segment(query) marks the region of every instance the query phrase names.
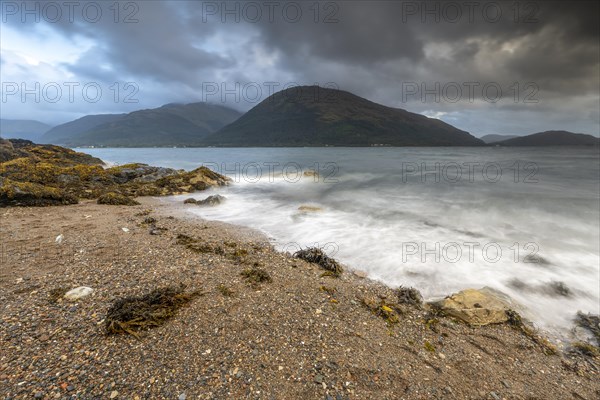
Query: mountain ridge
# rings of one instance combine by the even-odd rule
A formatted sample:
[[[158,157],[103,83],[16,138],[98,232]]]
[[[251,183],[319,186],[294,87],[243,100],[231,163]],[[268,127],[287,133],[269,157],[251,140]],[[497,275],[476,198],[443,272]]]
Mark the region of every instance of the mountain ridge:
[[[397,108],[388,107],[363,98],[346,91],[315,86],[299,86],[275,93],[247,112],[237,120],[205,138],[204,142],[208,145],[227,147],[247,147],[350,146],[363,147],[370,146],[481,146],[485,143],[470,134],[442,121]]]
[[[242,113],[224,106],[198,102],[198,103],[179,104],[171,103],[155,108],[138,110],[124,114],[109,114],[89,115],[53,128],[43,136],[42,140],[57,144],[71,146],[108,146],[121,147],[158,146],[191,145],[201,145],[201,138],[215,131],[239,117]]]
[[[600,139],[591,135],[571,132],[567,131],[551,130],[518,137],[494,143],[494,145],[505,146],[578,146],[582,145],[589,146],[596,146],[600,145]]]

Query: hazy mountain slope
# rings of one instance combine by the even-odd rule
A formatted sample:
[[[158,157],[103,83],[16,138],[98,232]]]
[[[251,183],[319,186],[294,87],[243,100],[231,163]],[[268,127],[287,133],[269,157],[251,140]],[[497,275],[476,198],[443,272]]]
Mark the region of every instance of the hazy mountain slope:
[[[263,101],[234,122],[206,138],[204,142],[209,145],[228,146],[369,146],[378,144],[396,146],[461,146],[484,145],[482,141],[444,122],[400,109],[391,108],[370,101],[345,91],[321,88],[314,86],[304,86],[289,89],[276,93]]]
[[[50,142],[71,146],[100,146],[135,147],[160,146],[193,146],[201,144],[201,139],[240,117],[240,112],[223,106],[204,103],[193,103],[189,104],[168,104],[158,108],[135,111],[127,114],[87,116],[56,128],[43,138]]]
[[[600,143],[600,139],[591,135],[568,132],[569,131],[547,131],[515,138],[495,143],[504,146],[560,146],[583,145],[587,145],[598,146]]]
[[[51,128],[51,126],[36,120],[24,120],[0,119],[0,136],[3,138],[18,138],[37,141],[43,134]]]
[[[97,115],[88,115],[83,117],[57,126],[49,130],[41,137],[40,142],[58,144],[65,144],[68,140],[102,124],[114,121],[122,117],[127,114],[101,114]]]
[[[518,137],[517,135],[505,135],[493,134],[489,134],[479,138],[487,144],[497,143],[498,142]]]

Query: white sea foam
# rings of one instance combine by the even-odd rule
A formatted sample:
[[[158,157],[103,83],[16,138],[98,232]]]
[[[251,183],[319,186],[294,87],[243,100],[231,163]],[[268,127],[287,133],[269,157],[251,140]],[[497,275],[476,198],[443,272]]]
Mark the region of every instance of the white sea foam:
[[[272,161],[300,160],[302,165],[312,166],[316,160],[322,164],[331,159],[337,163],[340,171],[328,183],[308,176],[297,182],[280,175],[264,176],[258,181],[237,176],[235,185],[215,190],[228,198],[225,203],[216,207],[188,207],[190,211],[207,218],[248,226],[265,232],[281,250],[292,251],[298,247],[321,246],[349,267],[367,271],[370,277],[392,286],[405,285],[415,286],[428,298],[444,296],[461,289],[488,286],[501,290],[523,305],[525,315],[545,330],[563,335],[569,332],[576,311],[599,313],[600,285],[600,207],[597,151],[503,149],[497,153],[487,149],[367,149],[291,149],[272,150],[187,149],[190,157],[172,156],[180,161],[165,165],[178,168],[208,154],[219,162]],[[450,182],[442,178],[441,182],[403,173],[399,160],[428,164],[472,161],[493,162],[505,169],[521,160],[532,161],[537,169],[534,182],[524,183],[521,175],[516,183],[510,168],[497,182],[475,173],[473,181]],[[323,211],[301,212],[297,208],[303,205],[319,206]],[[538,263],[527,262],[530,253],[536,253]],[[503,255],[496,261],[495,252],[499,247]],[[159,158],[167,160],[169,156],[161,153]],[[463,253],[457,259],[457,248]]]

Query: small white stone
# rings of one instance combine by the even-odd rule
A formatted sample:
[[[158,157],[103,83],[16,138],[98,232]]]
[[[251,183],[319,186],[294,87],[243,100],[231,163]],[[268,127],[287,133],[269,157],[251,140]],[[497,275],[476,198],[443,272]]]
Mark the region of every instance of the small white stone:
[[[61,244],[64,238],[64,236],[65,235],[62,234],[58,235],[55,239],[55,243],[57,244]]]
[[[82,286],[73,289],[67,292],[64,296],[65,299],[70,300],[76,300],[85,297],[89,295],[94,291],[93,289],[89,287]]]
[[[124,232],[129,232],[129,229],[125,227],[123,227],[122,230]]]

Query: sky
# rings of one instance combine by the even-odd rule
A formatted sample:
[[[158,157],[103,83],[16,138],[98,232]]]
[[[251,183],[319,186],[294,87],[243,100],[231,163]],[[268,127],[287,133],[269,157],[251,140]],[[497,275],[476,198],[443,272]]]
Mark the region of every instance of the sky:
[[[600,48],[599,7],[597,1],[291,1],[49,1],[1,1],[0,42],[1,117],[8,119],[33,119],[55,125],[89,114],[116,113],[152,108],[168,103],[211,102],[246,111],[276,91],[296,85],[318,85],[346,90],[375,102],[441,119],[478,137],[487,134],[527,134],[548,130],[561,130],[600,135]]]

